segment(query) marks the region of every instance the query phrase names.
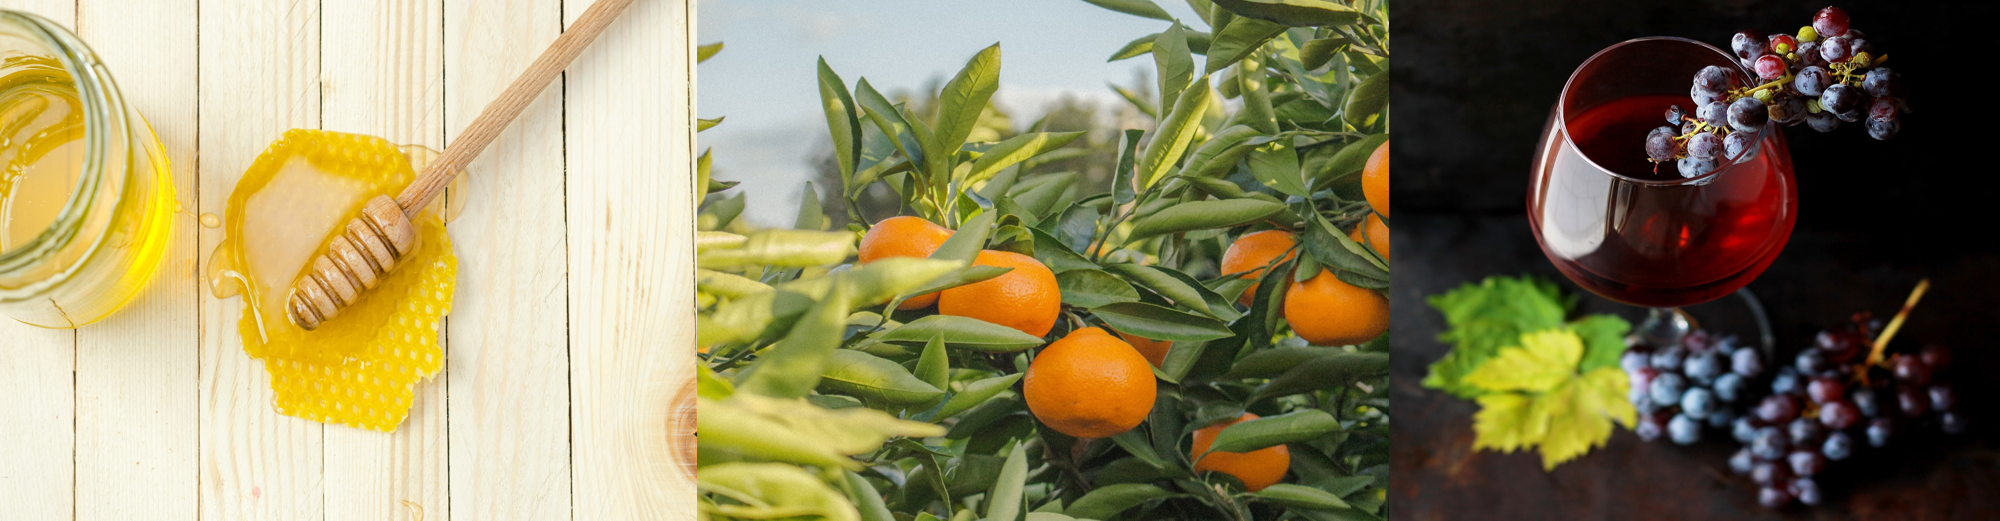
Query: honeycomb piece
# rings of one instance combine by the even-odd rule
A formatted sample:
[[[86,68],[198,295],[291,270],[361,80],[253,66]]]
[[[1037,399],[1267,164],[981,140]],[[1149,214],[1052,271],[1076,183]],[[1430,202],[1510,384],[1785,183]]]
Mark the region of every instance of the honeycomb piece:
[[[405,266],[393,271],[377,289],[316,331],[274,338],[269,352],[295,354],[266,357],[265,364],[272,377],[275,406],[280,413],[322,422],[393,432],[411,409],[415,384],[433,376],[443,367],[444,355],[437,342],[438,321],[450,311],[457,265],[442,220],[427,213],[418,220],[419,245]],[[342,357],[308,355],[315,352],[359,353]]]
[[[287,132],[254,161],[231,195],[225,225],[226,237],[211,260],[210,276],[219,297],[243,294],[244,313],[238,325],[247,355],[263,360],[272,377],[275,407],[281,414],[391,432],[409,412],[415,383],[434,375],[444,364],[436,339],[439,320],[449,312],[457,264],[443,223],[432,211],[413,218],[419,232],[417,245],[404,264],[381,279],[377,287],[314,332],[290,324],[283,307],[293,282],[307,271],[307,261],[325,252],[335,230],[356,216],[367,200],[378,195],[394,195],[415,179],[414,158],[383,138],[296,128]]]

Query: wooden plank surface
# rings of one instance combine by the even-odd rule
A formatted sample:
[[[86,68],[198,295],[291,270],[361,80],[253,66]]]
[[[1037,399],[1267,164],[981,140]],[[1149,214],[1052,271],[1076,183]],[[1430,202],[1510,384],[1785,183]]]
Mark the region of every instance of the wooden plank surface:
[[[443,16],[441,0],[382,0],[362,2],[321,2],[320,86],[321,129],[379,136],[396,143],[443,149]],[[417,384],[411,413],[393,434],[330,425],[323,429],[326,521],[407,519],[409,508],[422,508],[426,520],[449,520],[445,392],[449,371],[440,371],[433,379]],[[450,342],[440,341],[449,360]]]
[[[464,212],[449,226],[461,261],[454,312],[443,327],[447,366],[436,379],[420,384],[411,417],[393,434],[324,425],[277,414],[263,363],[247,358],[236,334],[241,302],[210,297],[201,270],[222,232],[197,225],[201,213],[220,214],[243,169],[286,128],[315,128],[380,135],[396,142],[440,148],[591,3],[587,0],[387,0],[376,2],[293,0],[0,0],[0,8],[29,10],[78,31],[111,68],[129,102],[148,116],[171,162],[181,205],[173,248],[156,281],[133,305],[101,323],[73,331],[43,330],[0,319],[0,448],[0,519],[403,520],[421,507],[424,519],[596,520],[692,518],[694,489],[668,439],[692,440],[692,409],[674,412],[673,397],[691,382],[692,301],[692,0],[640,0],[469,167]]]
[[[691,26],[688,2],[647,1],[635,3],[568,70],[565,90],[570,298],[571,405],[576,519],[690,519],[694,489],[674,461],[669,440],[672,393],[692,378],[693,306],[692,119],[689,75],[693,56],[689,33],[662,28]],[[563,12],[572,21],[589,4],[586,0],[566,0]]]
[[[75,385],[76,335],[74,331],[41,329],[0,318],[0,372],[0,392],[9,397],[0,404],[0,447],[6,447],[8,456],[0,459],[0,512],[30,520],[74,519],[75,445]],[[73,0],[0,0],[0,8],[29,11],[64,26],[74,26],[76,10]]]
[[[199,350],[199,271],[194,261],[198,221],[191,207],[198,189],[195,176],[197,119],[196,34],[185,29],[196,24],[196,0],[158,0],[138,4],[115,0],[78,1],[75,29],[111,70],[126,103],[148,119],[175,175],[173,189],[178,200],[189,202],[173,217],[173,239],[151,287],[127,308],[97,324],[77,330],[75,433],[75,518],[81,520],[194,520],[197,514],[197,489],[189,479],[197,475]]]
[[[319,128],[321,112],[320,65],[321,22],[318,2],[285,3],[256,0],[202,0],[199,10],[200,104],[199,211],[222,216],[228,196],[245,169],[271,141],[290,128]],[[323,425],[279,414],[273,409],[269,375],[260,362],[246,357],[237,330],[241,300],[201,299],[200,451],[201,516],[206,519],[298,520],[324,518]],[[202,228],[199,249],[202,263],[222,237],[221,230]]]
[[[454,351],[447,361],[450,374],[452,512],[468,520],[571,520],[572,493],[569,438],[566,247],[563,207],[562,79],[558,79],[468,167],[465,212],[450,225],[460,251],[488,252],[477,262],[462,262],[458,279],[458,304],[451,319],[450,342],[457,346],[479,346]],[[448,130],[457,134],[562,31],[561,6],[557,0],[447,0],[446,52]]]

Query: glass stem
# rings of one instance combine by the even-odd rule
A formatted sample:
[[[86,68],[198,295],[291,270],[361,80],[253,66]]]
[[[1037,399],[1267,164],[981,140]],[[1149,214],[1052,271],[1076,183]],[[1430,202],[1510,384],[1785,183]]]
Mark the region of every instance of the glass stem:
[[[1638,327],[1636,331],[1639,337],[1651,345],[1664,346],[1677,344],[1688,332],[1699,327],[1695,320],[1680,309],[1681,308],[1649,308],[1648,316]]]

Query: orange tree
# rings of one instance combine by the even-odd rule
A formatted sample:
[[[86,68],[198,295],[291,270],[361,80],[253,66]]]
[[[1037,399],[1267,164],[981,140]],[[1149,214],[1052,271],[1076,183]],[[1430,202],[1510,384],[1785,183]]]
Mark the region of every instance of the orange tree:
[[[923,117],[887,99],[863,78],[851,85],[821,60],[818,84],[842,185],[823,187],[846,204],[849,227],[834,230],[810,184],[790,229],[755,229],[738,220],[743,198],[717,196],[700,210],[697,243],[699,491],[704,519],[956,520],[1169,519],[1381,519],[1387,478],[1387,254],[1386,161],[1368,161],[1387,145],[1387,6],[1366,0],[1351,5],[1319,0],[1192,0],[1206,31],[1177,22],[1148,0],[1088,0],[1113,10],[1162,20],[1164,28],[1115,52],[1113,60],[1151,55],[1158,72],[1158,101],[1117,88],[1154,120],[1148,128],[1124,130],[1110,186],[1081,186],[1075,173],[1038,171],[1081,133],[1030,131],[989,143],[969,139],[999,82],[1000,46],[983,49],[939,91],[935,117]],[[851,204],[855,195],[880,184],[898,193],[902,216],[870,223]],[[735,185],[709,179],[706,152],[697,169],[704,192],[729,192]]]

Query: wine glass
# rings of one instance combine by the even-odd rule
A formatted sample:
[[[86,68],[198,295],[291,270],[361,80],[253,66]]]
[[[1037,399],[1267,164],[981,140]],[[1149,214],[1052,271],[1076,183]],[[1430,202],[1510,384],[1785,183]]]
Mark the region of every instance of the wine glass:
[[[1754,78],[1732,54],[1700,42],[1678,38],[1656,37],[1624,41],[1600,51],[1580,65],[1567,82],[1543,132],[1532,173],[1528,204],[1531,226],[1544,253],[1571,281],[1610,300],[1650,308],[1649,316],[1634,333],[1660,345],[1672,343],[1697,325],[1681,307],[1705,303],[1735,292],[1749,309],[1747,318],[1755,323],[1764,345],[1771,344],[1769,325],[1754,297],[1741,288],[1767,268],[1783,248],[1795,223],[1797,191],[1789,151],[1775,122],[1753,133],[1752,145],[1733,157],[1719,158],[1713,169],[1685,177],[1674,162],[1649,162],[1643,144],[1649,130],[1669,125],[1664,115],[1672,104],[1692,112],[1691,85],[1695,72],[1710,65],[1727,67],[1746,78]]]

